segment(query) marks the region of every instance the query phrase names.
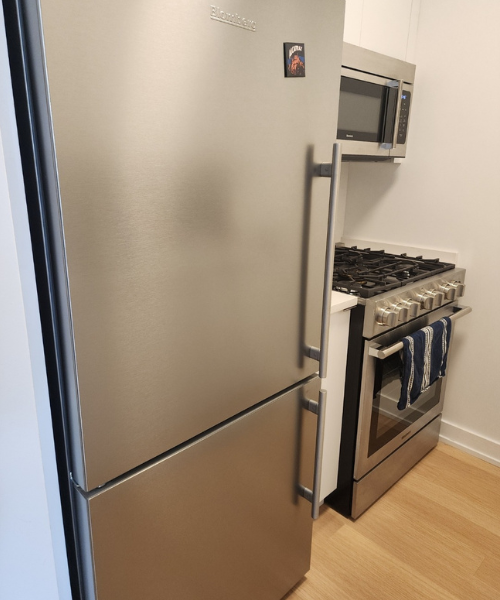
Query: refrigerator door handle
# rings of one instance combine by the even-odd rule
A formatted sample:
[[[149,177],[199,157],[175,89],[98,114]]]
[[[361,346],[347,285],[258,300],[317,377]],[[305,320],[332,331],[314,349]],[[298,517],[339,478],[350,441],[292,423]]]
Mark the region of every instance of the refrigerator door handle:
[[[298,489],[298,493],[312,504],[311,517],[316,520],[319,516],[320,500],[321,471],[323,455],[324,429],[325,421],[326,399],[327,394],[326,390],[321,389],[319,392],[319,398],[318,402],[304,398],[304,408],[317,415],[317,429],[314,468],[313,490],[299,484]]]
[[[335,205],[338,194],[341,165],[341,143],[334,143],[333,148],[332,163],[324,163],[320,165],[319,174],[322,177],[331,177],[328,218],[324,281],[321,332],[320,348],[309,346],[307,348],[307,355],[313,359],[319,361],[319,374],[320,378],[325,378],[327,374],[327,360],[329,327],[331,306],[331,295],[333,274],[334,252],[334,221]]]

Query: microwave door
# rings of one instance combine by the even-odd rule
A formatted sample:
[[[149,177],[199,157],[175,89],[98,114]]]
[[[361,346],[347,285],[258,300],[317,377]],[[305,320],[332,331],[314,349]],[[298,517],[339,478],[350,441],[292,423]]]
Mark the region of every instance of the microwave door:
[[[387,86],[388,80],[363,73],[351,72],[347,69],[342,69],[340,92],[337,139],[343,143],[343,155],[363,155],[378,156],[382,158],[389,158],[389,146],[383,147],[386,137],[394,133],[395,104],[397,104],[397,93]]]

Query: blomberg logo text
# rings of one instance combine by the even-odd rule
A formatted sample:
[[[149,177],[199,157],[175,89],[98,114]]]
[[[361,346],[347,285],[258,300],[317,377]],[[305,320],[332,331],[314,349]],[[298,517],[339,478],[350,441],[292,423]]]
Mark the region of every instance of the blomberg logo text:
[[[210,8],[210,17],[215,20],[228,24],[246,29],[250,31],[256,31],[256,22],[245,18],[237,14],[228,13],[223,11],[218,7],[211,5]]]

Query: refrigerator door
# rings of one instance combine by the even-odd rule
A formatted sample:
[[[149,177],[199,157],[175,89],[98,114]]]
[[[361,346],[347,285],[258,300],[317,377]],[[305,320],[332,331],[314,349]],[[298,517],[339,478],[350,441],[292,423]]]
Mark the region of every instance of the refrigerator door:
[[[298,483],[312,487],[316,417],[302,407],[304,398],[318,400],[319,380],[316,378],[266,403],[123,481],[86,499],[77,491],[83,520],[88,517],[92,547],[87,548],[87,598],[96,597],[100,600],[163,600],[171,598],[177,600],[279,600],[309,569],[312,526],[311,505],[297,494]],[[95,572],[90,571],[93,556]]]
[[[332,143],[335,139],[344,7],[344,1],[230,1],[225,12],[202,1],[134,0],[40,1],[54,147],[41,150],[52,214],[52,240],[65,240],[54,254],[61,309],[68,324],[65,352],[68,362],[70,402],[75,480],[89,491],[315,373],[318,364],[305,356],[305,345],[319,346],[329,180],[313,176],[313,163],[330,162]],[[284,42],[305,46],[306,77],[284,77]],[[40,86],[35,87],[39,116],[47,112]],[[27,14],[34,11],[37,3],[25,2]],[[31,52],[42,46],[32,38]]]

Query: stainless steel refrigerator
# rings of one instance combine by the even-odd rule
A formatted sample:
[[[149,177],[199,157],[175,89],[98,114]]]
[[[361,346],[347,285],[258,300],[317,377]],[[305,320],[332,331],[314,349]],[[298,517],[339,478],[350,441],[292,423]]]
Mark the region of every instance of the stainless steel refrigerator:
[[[3,0],[37,277],[70,560],[73,535],[76,551],[75,593],[88,600],[279,600],[309,569],[312,524],[310,499],[317,501],[318,418],[324,409],[316,359],[325,358],[325,325],[330,263],[332,208],[336,183],[331,171],[332,145],[336,137],[344,8],[344,0],[229,0],[221,7],[196,0]]]

